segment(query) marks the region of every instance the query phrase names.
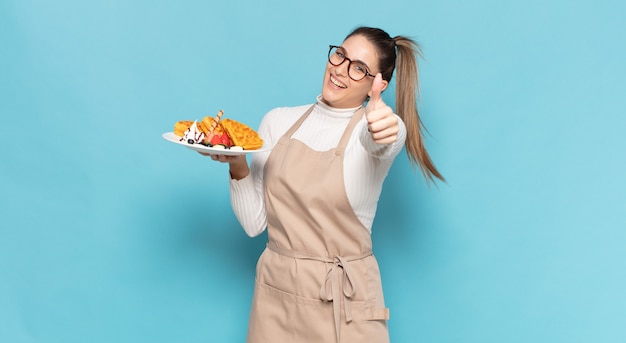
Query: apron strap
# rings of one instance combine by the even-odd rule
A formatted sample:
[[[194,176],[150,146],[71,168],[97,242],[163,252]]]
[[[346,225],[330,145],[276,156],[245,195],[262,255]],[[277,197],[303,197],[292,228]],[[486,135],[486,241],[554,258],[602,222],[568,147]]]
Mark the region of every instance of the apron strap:
[[[295,122],[283,136],[284,137],[286,137],[291,138],[291,137],[306,119],[313,110],[315,106],[315,104],[313,104],[313,105],[309,107],[307,111]]]
[[[355,111],[342,136],[336,148],[338,150],[343,151],[347,145],[351,136],[353,129],[360,120],[365,112],[365,109],[361,106]],[[312,112],[316,105],[315,103],[307,109],[307,110],[288,130],[283,136],[289,138],[293,135],[306,119]]]
[[[343,151],[347,145],[349,141],[351,135],[353,131],[353,129],[360,120],[365,112],[365,108],[361,107],[360,108],[356,110],[351,119],[338,144],[337,149],[341,149]]]

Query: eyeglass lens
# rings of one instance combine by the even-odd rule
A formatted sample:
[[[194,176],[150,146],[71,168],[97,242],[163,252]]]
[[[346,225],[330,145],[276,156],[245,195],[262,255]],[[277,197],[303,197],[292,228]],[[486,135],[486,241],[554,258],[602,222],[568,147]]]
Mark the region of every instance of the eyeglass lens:
[[[328,58],[330,63],[335,66],[341,65],[345,60],[349,60],[348,71],[348,75],[352,80],[358,81],[366,77],[368,73],[367,71],[367,67],[364,63],[352,61],[345,56],[345,50],[340,47],[336,47],[332,46],[330,49]]]

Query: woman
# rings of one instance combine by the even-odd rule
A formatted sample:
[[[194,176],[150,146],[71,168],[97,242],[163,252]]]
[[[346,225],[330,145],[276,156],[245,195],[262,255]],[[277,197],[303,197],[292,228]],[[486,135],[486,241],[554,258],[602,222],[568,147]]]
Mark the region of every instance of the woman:
[[[250,168],[245,157],[213,155],[214,160],[229,163],[231,178],[231,201],[234,212],[248,235],[255,236],[268,229],[268,243],[257,264],[256,284],[249,325],[247,342],[389,342],[386,320],[389,315],[384,303],[380,274],[376,260],[372,254],[371,228],[383,182],[394,159],[405,144],[410,160],[418,165],[428,180],[443,179],[431,161],[422,141],[421,125],[416,106],[418,45],[410,39],[402,36],[391,37],[381,29],[361,27],[349,34],[340,46],[330,46],[321,94],[313,105],[274,109],[265,116],[258,131],[272,152],[252,154]],[[391,79],[397,61],[398,65],[396,102],[399,115],[383,102],[381,95]]]

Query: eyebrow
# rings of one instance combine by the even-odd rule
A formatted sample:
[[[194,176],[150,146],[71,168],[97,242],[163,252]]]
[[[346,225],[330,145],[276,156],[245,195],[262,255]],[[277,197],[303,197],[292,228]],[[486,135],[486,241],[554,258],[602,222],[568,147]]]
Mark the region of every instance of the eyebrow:
[[[371,68],[368,65],[368,64],[361,60],[356,59],[349,59],[353,62],[355,62],[362,63],[370,72]],[[339,46],[339,48],[343,50],[343,51],[347,56],[347,48],[346,50],[343,46]]]

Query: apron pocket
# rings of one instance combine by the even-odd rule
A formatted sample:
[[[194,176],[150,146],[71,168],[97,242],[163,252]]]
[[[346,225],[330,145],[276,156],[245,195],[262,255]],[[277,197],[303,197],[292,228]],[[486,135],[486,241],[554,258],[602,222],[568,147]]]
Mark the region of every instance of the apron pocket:
[[[263,294],[279,299],[288,303],[292,303],[304,305],[317,306],[325,306],[326,303],[320,299],[316,299],[308,298],[287,292],[284,291],[262,282],[256,280],[256,290],[259,294]]]

